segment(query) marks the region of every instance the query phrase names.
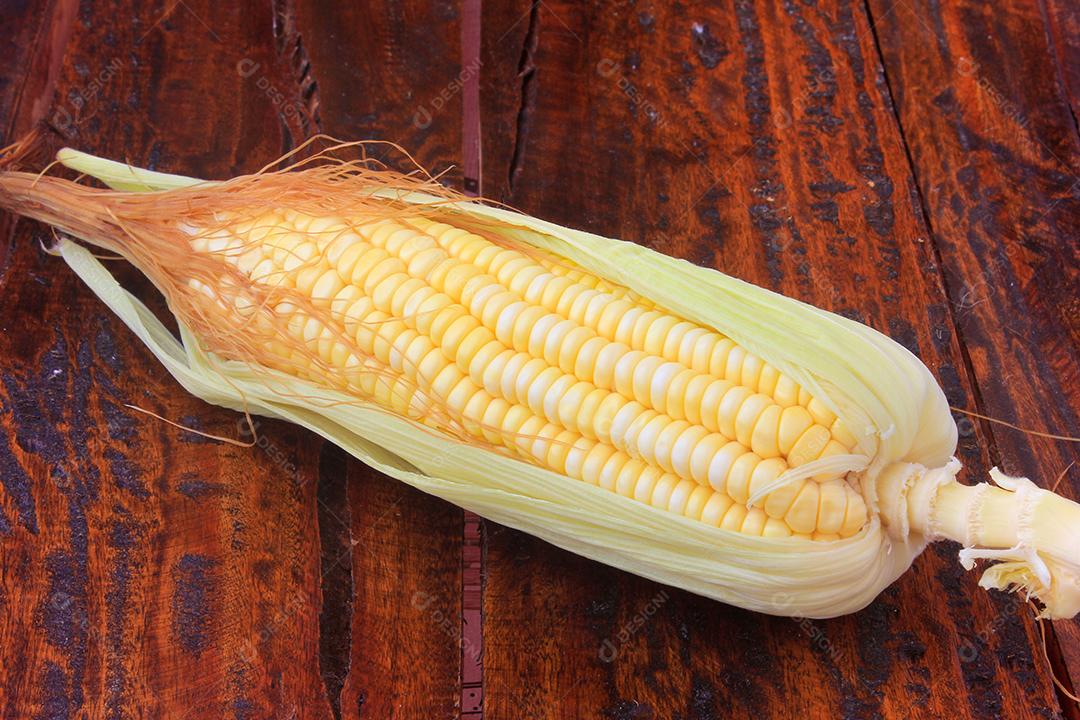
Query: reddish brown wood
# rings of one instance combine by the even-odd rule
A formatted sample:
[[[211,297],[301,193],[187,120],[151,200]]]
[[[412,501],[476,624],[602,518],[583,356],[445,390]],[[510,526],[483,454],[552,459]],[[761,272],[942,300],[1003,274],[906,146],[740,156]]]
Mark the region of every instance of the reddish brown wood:
[[[351,517],[353,599],[350,607],[342,607],[339,626],[323,625],[323,632],[341,633],[347,648],[339,663],[342,674],[339,704],[336,687],[327,687],[342,718],[454,718],[460,702],[461,661],[462,511],[352,461],[347,466],[350,480],[346,511]],[[460,163],[462,109],[457,82],[460,70],[457,2],[333,4],[302,1],[295,4],[296,21],[319,108],[320,130],[337,138],[381,140],[404,147],[425,167],[437,173]],[[369,154],[406,170],[406,157],[386,145],[372,145]],[[461,187],[458,167],[444,175],[446,182]]]
[[[1055,55],[1055,69],[1059,76],[1058,82],[1067,98],[1072,115],[1074,127],[1078,127],[1078,117],[1080,117],[1080,63],[1077,59],[1080,55],[1080,8],[1074,3],[1064,2],[1060,0],[1047,0],[1039,5],[1048,26],[1051,47]]]
[[[487,189],[495,198],[554,221],[641,242],[863,320],[919,352],[959,407],[978,401],[957,339],[934,243],[928,231],[865,10],[861,4],[736,3],[719,9],[612,5],[594,9],[568,2],[510,7],[484,25],[492,73],[485,76]],[[523,706],[540,717],[783,716],[792,712],[854,717],[1020,716],[1056,710],[1057,701],[1036,648],[1036,629],[1008,598],[987,595],[956,563],[955,547],[937,546],[865,612],[825,623],[803,624],[742,613],[598,567],[511,531],[491,532],[485,631],[489,710],[499,716]],[[966,433],[960,449],[969,477],[982,479],[988,466],[983,426]],[[623,627],[632,627],[662,591],[672,595],[609,663],[599,653]],[[543,678],[526,686],[515,681],[522,676]]]
[[[399,145],[433,174],[446,172],[452,165],[458,165],[461,152],[460,41],[457,0],[443,0],[433,3],[374,2],[339,8],[337,4],[299,0],[298,14],[319,89],[324,131],[346,139],[371,139]],[[405,171],[415,169],[402,154],[385,147],[373,147],[369,154]],[[459,183],[460,169],[456,167],[442,177],[450,184]]]
[[[546,0],[483,4],[480,100],[485,194],[551,220],[641,242],[863,320],[918,351],[943,384],[951,402],[1030,427],[1077,435],[1076,182],[1076,17],[1060,0],[1019,0],[1000,6],[874,2],[587,5]],[[261,421],[258,446],[248,450],[206,441],[124,408],[129,402],[212,433],[238,435],[237,415],[192,400],[57,260],[39,251],[42,228],[4,216],[0,359],[0,717],[456,717],[462,681],[462,512],[373,472],[304,430]],[[871,607],[851,617],[812,623],[746,613],[586,561],[514,531],[488,524],[485,549],[483,710],[488,718],[936,717],[1051,717],[1062,711],[1026,609],[1001,594],[987,594],[955,562],[956,545],[934,547]],[[461,2],[326,4],[314,1],[150,4],[30,0],[1,9],[0,126],[9,141],[43,120],[54,126],[47,140],[167,170],[218,178],[256,169],[315,133],[398,142],[450,185],[462,187],[463,139]],[[966,478],[982,479],[992,463],[1050,482],[1075,458],[1069,447],[960,417]],[[1058,625],[1062,676],[1080,655],[1075,624]],[[115,265],[124,282],[164,310],[135,271]],[[373,145],[371,153],[401,167],[400,156]],[[1074,467],[1062,485],[1078,497]]]
[[[3,416],[0,560],[0,713],[5,717],[330,717],[319,669],[320,549],[316,486],[320,442],[295,427],[265,421],[259,428],[260,446],[244,449],[205,441],[123,407],[132,403],[205,431],[236,437],[238,416],[190,398],[66,268],[37,247],[49,237],[38,225],[4,222],[8,260],[3,273]],[[177,7],[165,18],[163,8],[62,3],[27,10],[26,17],[3,28],[25,42],[25,62],[4,63],[3,125],[17,135],[41,119],[51,124],[48,145],[67,144],[144,164],[216,178],[254,169],[293,142],[272,101],[256,86],[260,78],[285,89],[270,13],[260,6]],[[135,272],[114,264],[124,281],[149,299],[154,296]],[[246,78],[235,67],[246,56],[261,64],[258,72]],[[121,31],[110,18],[131,18]]]
[[[1035,1],[1013,3],[1008,13],[996,14],[977,4],[960,3],[941,8],[917,3],[880,23],[877,29],[906,144],[942,264],[953,317],[978,394],[973,400],[981,412],[1034,430],[1080,436],[1080,299],[1080,247],[1075,243],[1080,224],[1080,141],[1069,102],[1077,58],[1070,11],[1051,3],[1053,32],[1044,32],[1048,6]],[[1028,475],[1044,487],[1060,482],[1059,492],[1080,498],[1080,474],[1074,445],[985,424],[989,461],[1014,474]],[[1059,674],[1080,677],[1076,625],[1059,623],[1070,670],[1059,668]],[[884,13],[888,5],[876,2],[873,13]]]

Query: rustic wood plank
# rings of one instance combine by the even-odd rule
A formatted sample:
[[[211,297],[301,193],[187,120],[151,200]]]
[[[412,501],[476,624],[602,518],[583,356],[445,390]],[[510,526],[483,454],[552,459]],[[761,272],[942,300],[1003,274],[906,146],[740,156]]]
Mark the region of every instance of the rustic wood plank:
[[[4,137],[0,146],[5,146],[30,130],[33,125],[47,116],[49,103],[55,90],[55,79],[59,69],[59,61],[50,61],[51,56],[62,56],[73,20],[69,6],[57,5],[51,8],[48,0],[40,0],[20,6],[7,6],[0,10],[0,23],[10,37],[9,62],[0,67],[0,106],[4,111],[4,122],[1,126]],[[15,220],[6,213],[0,219],[0,236],[6,240],[0,251],[0,269],[8,266],[9,241]]]
[[[49,236],[37,225],[21,222],[4,236],[11,249],[4,274],[3,315],[10,323],[0,342],[5,363],[0,422],[4,427],[0,595],[0,693],[5,717],[153,717],[258,716],[329,717],[319,669],[319,546],[316,480],[320,444],[294,427],[268,422],[260,425],[260,444],[250,450],[218,444],[166,426],[124,407],[129,402],[208,432],[237,436],[237,414],[205,405],[187,395],[63,265],[37,248]],[[49,42],[35,41],[26,65],[4,67],[16,92],[3,94],[0,112],[17,134],[43,119],[52,125],[51,145],[65,144],[150,166],[217,178],[253,169],[295,141],[274,103],[257,84],[285,85],[269,12],[259,4],[162,8],[57,2],[42,17],[55,20]],[[151,289],[132,269],[113,264],[123,281],[153,301]],[[235,67],[247,56],[262,67],[247,77]],[[122,30],[107,20],[112,16],[133,18]],[[55,62],[56,75],[50,84],[41,77]]]
[[[1072,116],[1074,128],[1080,133],[1080,64],[1080,8],[1076,4],[1061,0],[1050,0],[1040,5],[1051,41],[1056,63],[1055,70],[1058,76],[1058,84],[1067,97]]]
[[[865,320],[921,352],[958,406],[982,408],[1018,422],[1076,434],[1076,421],[1053,388],[1076,389],[1076,314],[1054,265],[1075,270],[1076,189],[1042,152],[1015,138],[1033,135],[1075,168],[1065,97],[1075,98],[1072,10],[1052,0],[1045,7],[1054,46],[1037,47],[1037,6],[1011,4],[999,18],[968,4],[919,15],[907,4],[871,3],[876,39],[860,4],[735,3],[705,10],[618,4],[594,8],[548,1],[484,6],[483,120],[487,194],[556,221],[636,240]],[[22,716],[450,717],[456,713],[460,675],[461,512],[372,472],[303,431],[276,422],[259,424],[260,446],[248,451],[207,443],[124,409],[128,401],[217,434],[237,434],[236,416],[191,400],[57,262],[35,249],[41,229],[5,218],[4,317],[20,319],[0,340],[6,372],[0,393],[0,557],[0,715]],[[771,619],[719,605],[579,559],[514,531],[493,526],[488,567],[486,691],[488,717],[735,717],[774,714],[911,717],[1052,715],[1057,708],[1024,607],[978,590],[955,563],[955,546],[936,547],[876,603],[856,616],[822,623]],[[335,8],[306,0],[213,7],[184,3],[146,8],[43,0],[0,9],[0,22],[15,48],[0,71],[0,115],[11,138],[45,118],[66,143],[164,169],[221,177],[252,169],[316,132],[397,141],[437,173],[462,160],[458,3],[387,3]],[[961,420],[968,478],[1012,456],[1015,470],[1065,465],[1067,449]],[[985,249],[1004,262],[989,268],[1016,286],[988,299],[964,295]],[[967,50],[977,73],[950,73],[948,58]],[[1037,219],[1024,202],[1030,185],[1048,213]],[[932,102],[947,88],[958,95],[955,109]],[[126,283],[149,293],[135,272],[117,266]],[[1036,340],[1000,341],[1002,326]],[[107,18],[130,16],[134,24],[121,32]],[[879,74],[877,40],[890,72]],[[888,103],[892,90],[903,134]]]
[[[48,115],[45,106],[51,99],[54,87],[49,84],[50,75],[55,79],[69,35],[68,29],[73,22],[70,9],[61,4],[51,8],[48,0],[40,0],[20,5],[7,5],[0,9],[0,20],[10,41],[8,60],[0,71],[0,107],[5,108],[4,144],[28,130],[32,122]],[[52,65],[56,65],[56,70],[50,72]]]
[[[302,0],[297,2],[299,26],[305,38],[319,88],[322,125],[326,132],[345,140],[368,139],[394,143],[409,152],[432,174],[444,173],[452,165],[460,165],[461,143],[461,112],[460,85],[455,84],[460,72],[458,1],[448,0],[430,3],[375,2],[344,8],[328,4]],[[373,147],[369,154],[405,171],[414,169],[400,153]],[[442,177],[447,183],[460,185],[460,169],[454,169]]]
[[[340,702],[340,718],[447,718],[457,716],[461,664],[462,511],[350,460],[347,510],[351,525],[352,608],[343,608],[341,633],[348,633]],[[406,148],[421,165],[433,172],[448,171],[443,180],[460,188],[461,119],[458,2],[396,2],[336,5],[302,0],[295,7],[296,28],[314,86],[312,97],[317,99],[320,131],[339,138],[389,141]],[[395,167],[408,170],[404,156],[386,146],[371,146],[368,153]]]
[[[980,412],[1027,428],[1072,436],[1080,436],[1080,316],[1077,293],[1080,282],[1080,247],[1075,243],[1080,224],[1080,142],[1070,104],[1077,61],[1073,15],[1063,7],[1033,1],[1011,3],[1005,12],[990,12],[979,4],[960,3],[942,7],[919,2],[895,9],[876,25],[899,117],[946,280],[951,309],[978,392],[972,399]],[[1080,497],[1080,477],[1073,445],[987,424],[989,462],[1048,487],[1061,480],[1059,491],[1072,498]],[[1080,677],[1080,637],[1075,620],[1056,624],[1067,646],[1064,653],[1073,682]],[[873,14],[884,16],[889,3],[872,3]]]
[[[486,194],[544,218],[647,244],[865,321],[920,353],[958,407],[973,402],[973,390],[883,77],[873,34],[861,3],[839,2],[818,5],[739,2],[711,8],[653,5],[545,3],[504,5],[485,16],[484,134]],[[994,717],[1057,713],[1057,700],[1036,653],[1035,629],[1023,610],[1007,598],[982,592],[956,562],[956,545],[935,547],[870,607],[854,616],[818,623],[772,619],[736,610],[601,567],[509,530],[491,531],[485,611],[487,710],[497,717],[519,711],[538,717],[595,716],[629,717],[710,716]],[[987,466],[985,428],[974,425],[960,443],[968,478],[983,478]]]

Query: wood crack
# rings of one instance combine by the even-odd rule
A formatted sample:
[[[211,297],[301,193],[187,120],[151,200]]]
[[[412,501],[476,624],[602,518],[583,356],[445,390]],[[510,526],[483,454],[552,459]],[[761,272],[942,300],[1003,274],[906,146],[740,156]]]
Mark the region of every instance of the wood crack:
[[[518,73],[520,80],[520,102],[516,120],[515,139],[508,174],[508,193],[513,194],[516,177],[521,173],[525,146],[529,132],[536,100],[536,92],[535,81],[536,77],[535,54],[538,47],[539,33],[539,16],[540,0],[536,0],[531,6],[528,25],[519,62]]]
[[[285,63],[296,89],[296,105],[303,111],[297,114],[297,120],[290,125],[291,117],[286,111],[284,120],[295,145],[298,141],[322,132],[321,107],[318,83],[312,72],[312,65],[303,43],[303,39],[296,22],[296,9],[294,0],[272,0],[272,28],[279,60]]]
[[[348,494],[348,464],[352,461],[343,450],[328,442],[323,445],[320,459],[317,495],[318,501],[318,528],[321,550],[321,606],[319,618],[319,658],[320,670],[327,699],[335,718],[341,719],[341,693],[350,670],[353,606],[355,595],[355,586],[352,570],[352,526]]]
[[[321,454],[318,484],[318,529],[321,551],[319,634],[319,669],[326,701],[334,717],[339,720],[342,716],[342,692],[351,669],[352,619],[356,588],[353,574],[351,516],[347,491],[349,460],[339,448],[325,442]],[[283,64],[295,87],[295,104],[302,112],[281,111],[283,124],[293,148],[314,134],[322,132],[319,89],[296,20],[296,0],[272,0],[272,28],[278,62]]]
[[[48,35],[46,51],[47,64],[45,81],[39,93],[31,99],[29,114],[26,122],[20,123],[21,115],[22,95],[29,83],[30,74],[20,91],[20,97],[13,114],[12,129],[18,132],[25,132],[37,122],[45,118],[51,105],[62,70],[64,57],[72,34],[79,3],[69,0],[63,0],[57,4],[50,22],[42,25],[38,33]],[[32,57],[38,57],[36,47]]]
[[[950,322],[956,335],[958,348],[966,371],[976,407],[979,412],[985,414],[985,406],[962,328],[956,317],[954,296],[950,291],[947,273],[927,202],[922,191],[916,164],[913,158],[905,130],[898,111],[896,101],[869,0],[863,0],[864,9],[880,67],[889,102],[889,109],[895,123],[909,172],[913,180],[915,194],[918,200],[921,222],[927,234],[929,244],[939,271],[940,286],[945,297]],[[981,421],[989,444],[987,451],[992,461],[999,461],[1000,452],[993,435],[993,431],[988,422]]]
[[[1071,101],[1071,96],[1054,35],[1053,21],[1045,0],[1037,0],[1039,11],[1044,24],[1049,53],[1053,63],[1057,87],[1061,96],[1062,103],[1067,109],[1071,120],[1075,139],[1080,141],[1080,125]]]
[[[929,245],[939,270],[939,281],[946,300],[948,316],[954,332],[977,410],[983,414],[988,414],[962,327],[956,316],[954,299],[949,286],[949,271],[944,261],[927,202],[922,190],[917,169],[900,115],[871,6],[869,0],[863,0],[864,9],[888,96],[890,112],[894,120],[918,201],[922,223],[926,231]],[[1069,683],[1068,691],[1075,694],[1076,690],[1069,676],[1057,636],[1051,623],[1044,623],[1043,627],[1048,630],[1046,635],[1047,655],[1052,673]],[[987,440],[987,453],[992,464],[1000,464],[1000,452],[993,429],[988,421],[980,420],[983,426],[983,433]],[[1060,707],[1067,708],[1073,704],[1061,687],[1055,684],[1054,691]]]

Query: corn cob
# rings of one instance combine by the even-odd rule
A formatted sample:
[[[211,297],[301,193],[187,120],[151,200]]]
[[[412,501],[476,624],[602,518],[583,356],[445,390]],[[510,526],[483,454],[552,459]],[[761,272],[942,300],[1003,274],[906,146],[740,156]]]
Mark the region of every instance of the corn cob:
[[[668,258],[450,196],[433,185],[348,164],[245,177],[219,185],[149,173],[63,150],[60,161],[122,189],[159,190],[148,194],[96,191],[56,179],[0,173],[0,204],[128,257],[164,291],[185,335],[182,350],[77,245],[62,243],[60,253],[191,389],[213,401],[297,420],[327,435],[367,461],[415,485],[592,557],[714,597],[762,611],[822,617],[858,609],[907,567],[928,540],[946,537],[964,542],[963,563],[985,558],[1004,561],[986,571],[984,585],[1022,588],[1040,597],[1049,616],[1072,616],[1080,607],[1076,560],[1078,507],[1023,480],[993,474],[1000,487],[959,485],[951,456],[957,435],[943,397],[925,367],[897,345],[866,328],[711,272],[677,265]],[[856,370],[832,350],[782,340],[782,321],[806,325],[880,366]],[[647,261],[669,279],[654,290],[633,272]],[[714,319],[697,309],[719,304]],[[306,181],[328,193],[312,195]]]
[[[298,374],[308,379],[344,383],[350,391],[397,410],[424,406],[417,392],[445,399],[451,415],[466,431],[550,469],[663,509],[725,528],[756,535],[792,535],[830,539],[854,535],[866,521],[866,508],[857,490],[838,477],[808,478],[773,491],[756,508],[745,505],[750,494],[788,469],[825,456],[851,453],[852,448],[833,439],[828,426],[840,423],[831,412],[781,374],[774,383],[791,388],[777,399],[721,377],[727,366],[726,358],[737,353],[744,364],[763,364],[729,341],[701,328],[697,336],[716,374],[698,372],[651,351],[667,338],[648,332],[657,326],[691,325],[674,316],[601,293],[581,282],[560,282],[533,258],[447,224],[419,218],[407,220],[313,218],[287,213],[261,216],[252,227],[234,226],[191,238],[195,252],[216,253],[252,283],[294,288],[313,302],[309,311],[283,300],[274,313],[289,316],[290,342],[274,346],[273,368],[292,369],[296,344],[305,344],[327,367],[299,362]],[[394,385],[379,381],[379,367],[388,367],[408,384],[410,394],[395,408]],[[239,296],[192,281],[223,310],[236,304]],[[632,346],[611,340],[590,328],[598,324],[613,329],[610,335],[636,336]],[[370,371],[362,358],[374,358]]]

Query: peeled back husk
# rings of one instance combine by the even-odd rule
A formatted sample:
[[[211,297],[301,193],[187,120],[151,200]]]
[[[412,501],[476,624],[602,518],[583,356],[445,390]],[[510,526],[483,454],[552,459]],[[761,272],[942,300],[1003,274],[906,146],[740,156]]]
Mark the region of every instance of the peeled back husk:
[[[956,428],[944,395],[929,370],[905,348],[864,325],[719,273],[628,243],[570,229],[500,208],[463,200],[449,204],[456,211],[497,223],[498,232],[509,240],[549,250],[602,277],[632,289],[670,311],[722,333],[782,371],[828,405],[859,440],[859,454],[828,459],[828,470],[852,473],[861,486],[871,519],[857,536],[834,541],[754,537],[715,528],[431,431],[330,390],[266,368],[258,368],[209,354],[181,321],[179,341],[82,246],[65,240],[58,251],[75,272],[126,323],[188,391],[211,403],[299,423],[337,444],[367,464],[421,490],[579,554],[696,593],[763,613],[819,618],[859,611],[906,570],[929,541],[947,537],[965,544],[960,560],[969,568],[979,559],[1000,560],[982,575],[983,587],[1020,590],[1040,599],[1048,617],[1070,617],[1080,611],[1080,563],[1077,558],[1080,506],[1019,479],[993,474],[998,486],[957,484]],[[126,192],[165,192],[203,183],[199,180],[143,170],[65,149],[58,154],[59,162]],[[417,205],[446,200],[421,193],[371,189]],[[799,470],[807,476],[825,468],[812,463]],[[270,388],[290,388],[287,395]]]

